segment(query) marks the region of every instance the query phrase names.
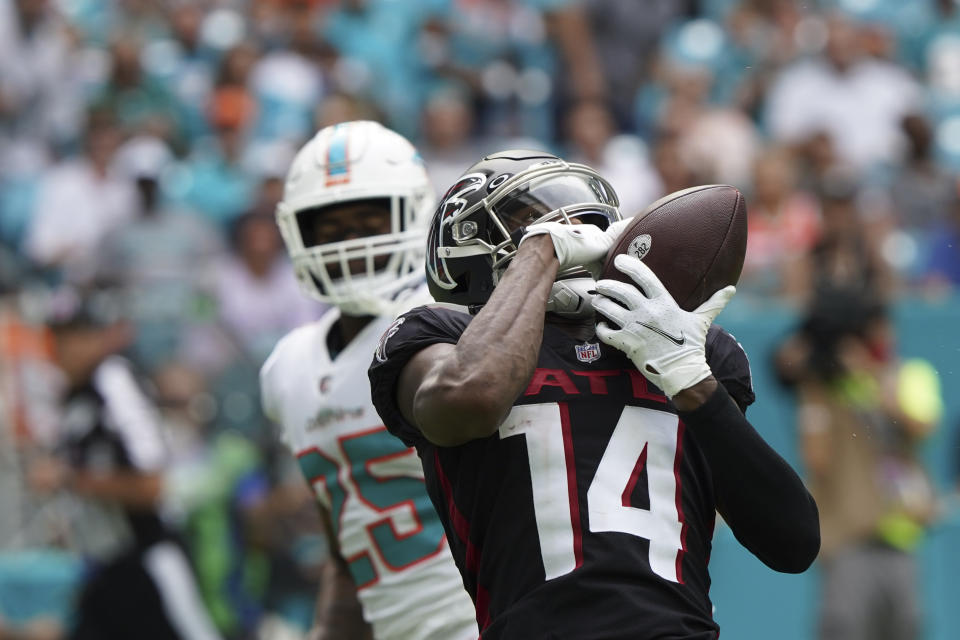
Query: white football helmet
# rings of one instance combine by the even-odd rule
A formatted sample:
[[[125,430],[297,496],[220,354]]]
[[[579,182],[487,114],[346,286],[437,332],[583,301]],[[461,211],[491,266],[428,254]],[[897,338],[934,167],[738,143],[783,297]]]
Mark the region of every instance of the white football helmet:
[[[434,193],[418,151],[404,137],[373,121],[352,121],[321,129],[297,154],[287,175],[283,199],[276,209],[277,220],[300,285],[307,294],[321,301],[335,305],[349,315],[385,315],[397,312],[400,299],[422,281],[425,257],[426,227],[435,205]],[[390,211],[390,233],[318,244],[310,244],[309,221],[328,207],[354,201],[382,199]],[[363,260],[363,267],[357,268],[358,260]]]

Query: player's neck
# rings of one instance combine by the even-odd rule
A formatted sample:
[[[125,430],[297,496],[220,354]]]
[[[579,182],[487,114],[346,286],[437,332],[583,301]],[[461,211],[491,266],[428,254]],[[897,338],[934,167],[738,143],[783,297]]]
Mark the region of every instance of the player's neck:
[[[338,320],[333,324],[327,338],[328,348],[331,354],[334,358],[350,344],[357,336],[374,318],[373,316],[355,316],[342,314]]]
[[[340,326],[340,330],[345,343],[349,344],[374,318],[368,315],[360,316],[341,315],[339,322]]]
[[[545,323],[555,327],[574,338],[576,340],[587,341],[594,337],[595,333],[595,321],[593,317],[587,318],[567,318],[550,313],[547,313]]]

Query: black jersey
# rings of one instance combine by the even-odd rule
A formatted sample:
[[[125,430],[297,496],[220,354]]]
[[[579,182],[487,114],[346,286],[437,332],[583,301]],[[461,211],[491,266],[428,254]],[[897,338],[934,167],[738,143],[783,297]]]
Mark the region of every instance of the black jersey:
[[[128,362],[118,357],[110,357],[97,367],[89,383],[71,390],[65,401],[63,422],[64,440],[61,445],[70,464],[75,468],[93,472],[154,472],[161,469],[166,461],[166,451],[156,411],[139,386]],[[82,500],[76,516],[74,531],[83,553],[103,559],[131,547],[143,548],[169,537],[169,532],[153,508],[122,507],[106,500]]]
[[[443,521],[453,554],[476,607],[483,638],[631,638],[717,638],[709,594],[708,564],[717,505],[714,476],[697,440],[662,393],[646,380],[623,353],[596,340],[583,343],[547,324],[535,374],[496,434],[455,447],[436,447],[400,415],[394,391],[400,371],[413,354],[436,342],[456,343],[471,317],[448,309],[422,307],[403,315],[385,334],[370,370],[373,402],[390,431],[418,450],[423,463],[428,492]],[[707,340],[707,356],[713,372],[743,411],[754,399],[748,360],[737,342],[719,327],[712,327]]]

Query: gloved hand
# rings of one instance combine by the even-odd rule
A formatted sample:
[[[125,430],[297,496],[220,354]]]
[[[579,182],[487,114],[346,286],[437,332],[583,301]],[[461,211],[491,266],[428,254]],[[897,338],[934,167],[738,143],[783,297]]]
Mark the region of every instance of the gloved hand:
[[[570,224],[554,221],[533,224],[527,227],[518,245],[519,246],[528,238],[536,235],[549,234],[554,244],[555,253],[560,261],[560,271],[579,266],[586,268],[595,277],[599,275],[603,260],[630,221],[629,219],[614,222],[605,231],[593,224]]]
[[[616,329],[601,321],[597,326],[597,335],[603,342],[624,352],[644,375],[670,398],[710,376],[711,371],[706,361],[705,344],[707,332],[714,319],[737,291],[732,285],[719,290],[693,312],[682,310],[650,268],[640,260],[628,255],[617,255],[614,263],[617,269],[631,277],[638,287],[608,279],[598,281],[596,287],[598,294],[593,300],[593,309],[621,327]]]

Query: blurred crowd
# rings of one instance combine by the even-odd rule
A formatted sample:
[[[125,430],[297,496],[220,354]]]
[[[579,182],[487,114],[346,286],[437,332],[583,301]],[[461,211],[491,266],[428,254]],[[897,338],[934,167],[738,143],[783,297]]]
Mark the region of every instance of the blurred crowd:
[[[73,356],[97,362],[125,353],[148,390],[169,445],[166,477],[151,504],[174,524],[190,550],[201,594],[223,637],[246,638],[268,622],[303,629],[309,622],[315,572],[324,551],[305,488],[259,411],[256,371],[280,335],[325,311],[299,294],[272,216],[292,154],[320,127],[350,119],[377,119],[416,142],[438,194],[484,152],[507,147],[541,147],[595,167],[618,190],[625,215],[634,215],[661,195],[701,183],[732,183],[745,193],[749,212],[748,253],[737,302],[808,309],[825,292],[884,304],[906,295],[950,296],[960,285],[960,7],[956,0],[643,0],[0,0],[0,457],[0,549],[80,549],[69,507],[74,495],[51,468],[35,462],[60,446],[63,333],[50,332],[51,318],[71,304],[67,291],[108,290],[117,313],[97,316],[93,351]],[[0,607],[0,630],[37,615],[26,605]],[[59,556],[44,560],[54,583],[71,561]],[[37,631],[52,638],[65,620],[53,618]]]

